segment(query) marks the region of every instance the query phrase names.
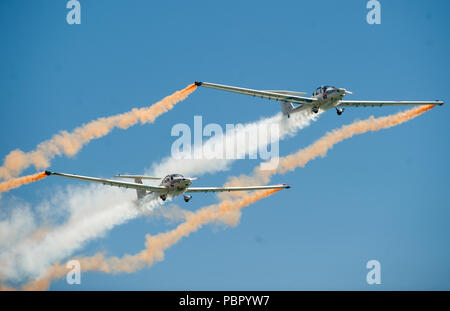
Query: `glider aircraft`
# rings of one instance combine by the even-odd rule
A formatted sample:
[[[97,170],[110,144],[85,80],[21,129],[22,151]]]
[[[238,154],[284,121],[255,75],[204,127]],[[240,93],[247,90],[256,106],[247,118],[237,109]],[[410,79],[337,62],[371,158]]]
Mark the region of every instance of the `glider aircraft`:
[[[442,105],[443,101],[438,100],[434,101],[377,101],[355,100],[342,100],[345,95],[353,93],[345,89],[332,86],[320,86],[313,92],[311,97],[304,97],[308,93],[302,92],[279,90],[257,90],[204,82],[195,81],[195,85],[225,91],[280,101],[283,114],[288,116],[292,113],[308,109],[317,114],[320,110],[324,111],[330,109],[335,108],[338,115],[341,115],[346,107],[388,106],[407,105]]]
[[[151,194],[156,193],[164,202],[169,197],[174,197],[182,194],[186,203],[193,197],[190,195],[185,195],[185,193],[214,192],[246,191],[290,188],[290,186],[283,184],[275,185],[257,186],[235,187],[189,187],[196,178],[185,177],[180,174],[170,174],[163,178],[141,175],[116,175],[113,177],[130,179],[134,179],[134,182],[126,182],[113,179],[107,179],[69,174],[45,171],[46,175],[58,176],[92,182],[100,183],[105,185],[128,188],[135,189],[139,200]],[[153,185],[143,184],[142,180],[161,180],[160,185]]]

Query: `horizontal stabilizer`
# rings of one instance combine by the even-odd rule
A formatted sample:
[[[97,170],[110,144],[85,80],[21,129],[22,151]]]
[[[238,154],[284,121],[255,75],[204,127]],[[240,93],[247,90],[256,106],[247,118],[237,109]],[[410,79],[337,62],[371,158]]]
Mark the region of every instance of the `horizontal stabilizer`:
[[[306,92],[298,92],[294,91],[280,90],[263,90],[266,92],[276,93],[290,95],[305,95],[308,93]]]
[[[162,179],[161,177],[157,177],[142,175],[124,175],[118,174],[113,177],[119,178],[123,178],[138,179],[158,180]]]

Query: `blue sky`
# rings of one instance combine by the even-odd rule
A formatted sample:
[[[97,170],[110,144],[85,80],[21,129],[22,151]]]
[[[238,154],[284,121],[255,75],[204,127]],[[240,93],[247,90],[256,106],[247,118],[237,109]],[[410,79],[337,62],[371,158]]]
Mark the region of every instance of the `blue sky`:
[[[1,108],[0,155],[4,158],[13,148],[28,151],[60,130],[68,130],[98,117],[110,115],[149,105],[196,80],[263,89],[286,89],[311,92],[322,84],[344,87],[354,92],[352,99],[379,100],[383,99],[448,100],[447,92],[450,47],[448,1],[381,1],[381,25],[366,24],[366,1],[231,1],[221,2],[81,0],[82,25],[67,25],[65,1],[4,1],[0,3],[0,100]],[[245,209],[239,226],[232,228],[207,226],[170,248],[162,262],[133,274],[108,275],[100,273],[83,273],[81,285],[71,286],[63,280],[52,283],[51,290],[98,289],[181,290],[245,289],[292,290],[324,289],[361,290],[450,289],[449,215],[449,116],[447,103],[401,126],[352,138],[334,147],[325,158],[312,161],[306,167],[271,180],[291,184],[294,188],[276,194]],[[92,142],[73,158],[59,157],[52,162],[52,170],[106,177],[120,172],[139,173],[169,154],[173,138],[169,133],[175,123],[193,124],[193,115],[202,115],[205,123],[243,123],[274,115],[281,108],[275,102],[200,88],[153,124],[135,126],[126,131],[116,130],[106,137]],[[175,224],[143,217],[114,228],[105,236],[90,242],[73,255],[90,254],[102,249],[113,255],[139,252],[144,246],[146,232],[153,234],[173,228]],[[340,118],[332,110],[294,137],[280,142],[280,154],[286,155],[308,145],[328,131],[358,119],[395,113],[399,108],[348,108]],[[58,185],[76,184],[72,181],[48,178],[2,195],[5,199],[18,198],[36,205]],[[200,185],[222,185],[229,175],[248,174],[259,161],[243,159],[233,164],[229,171],[202,176]],[[381,262],[382,284],[369,286],[366,282],[366,264],[371,258]],[[217,201],[214,195],[198,195],[187,205],[180,200],[175,203],[192,211]]]

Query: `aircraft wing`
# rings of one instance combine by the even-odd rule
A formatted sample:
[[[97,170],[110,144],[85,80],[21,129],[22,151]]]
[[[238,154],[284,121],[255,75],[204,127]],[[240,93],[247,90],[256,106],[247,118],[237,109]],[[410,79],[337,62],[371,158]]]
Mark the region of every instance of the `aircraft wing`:
[[[318,99],[307,97],[299,96],[300,92],[280,91],[274,91],[256,90],[237,87],[223,85],[204,82],[195,82],[196,85],[214,89],[220,90],[242,94],[280,101],[286,101],[301,104],[312,103]]]
[[[92,182],[100,183],[106,185],[127,188],[141,190],[145,190],[162,193],[167,193],[167,188],[160,186],[147,185],[138,183],[118,181],[119,180],[107,179],[84,176],[69,174],[46,171],[44,172],[48,175],[58,176],[75,179]]]
[[[258,190],[275,189],[279,189],[290,188],[290,186],[285,184],[281,184],[279,185],[258,186],[238,187],[191,187],[187,188],[186,192],[194,193],[197,192],[221,192],[240,191],[249,191]]]
[[[370,101],[348,100],[340,100],[339,105],[337,106],[346,107],[364,107],[383,106],[387,106],[408,105],[442,105],[444,101],[435,100],[437,101]]]

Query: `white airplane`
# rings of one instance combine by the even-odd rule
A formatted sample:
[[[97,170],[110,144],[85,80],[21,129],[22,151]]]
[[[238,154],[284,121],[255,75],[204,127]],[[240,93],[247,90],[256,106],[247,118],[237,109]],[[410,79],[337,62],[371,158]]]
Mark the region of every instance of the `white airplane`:
[[[261,186],[233,187],[190,187],[193,181],[199,178],[193,178],[185,177],[180,174],[170,174],[163,178],[141,175],[117,175],[113,177],[134,179],[134,182],[127,182],[111,179],[107,179],[92,177],[69,174],[45,171],[45,175],[51,175],[99,183],[106,185],[127,188],[136,189],[138,199],[141,199],[150,194],[155,193],[164,201],[169,197],[174,197],[183,194],[186,203],[193,197],[190,195],[184,195],[186,193],[211,192],[249,191],[258,190],[291,188],[285,184]],[[142,179],[153,180],[162,180],[159,185],[151,185],[143,184]]]
[[[341,115],[345,107],[389,106],[406,105],[442,105],[443,101],[435,100],[437,101],[373,101],[351,100],[342,100],[346,94],[354,94],[345,89],[331,86],[321,86],[314,91],[311,97],[304,97],[305,92],[300,92],[280,90],[256,90],[230,86],[196,81],[195,84],[199,86],[231,92],[264,98],[280,101],[283,114],[288,116],[293,113],[307,109],[311,109],[312,112],[317,113],[321,110],[325,111],[332,108],[336,108],[337,114]],[[294,104],[300,104],[295,107]]]

